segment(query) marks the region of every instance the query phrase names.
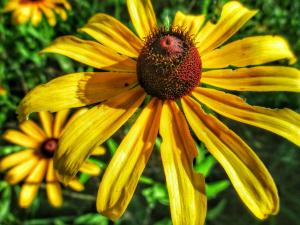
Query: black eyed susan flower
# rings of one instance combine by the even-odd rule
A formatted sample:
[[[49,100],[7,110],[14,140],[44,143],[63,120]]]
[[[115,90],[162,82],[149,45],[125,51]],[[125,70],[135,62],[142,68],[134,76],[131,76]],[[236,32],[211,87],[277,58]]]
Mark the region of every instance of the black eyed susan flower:
[[[48,23],[52,26],[56,26],[56,14],[58,14],[63,20],[67,20],[67,15],[66,10],[70,10],[71,6],[67,0],[10,0],[4,8],[4,12],[9,12],[13,11],[12,19],[14,23],[19,24],[23,24],[31,21],[34,26],[37,26],[41,22],[43,15],[47,18]]]
[[[300,72],[295,68],[271,65],[274,61],[287,59],[291,65],[296,59],[285,39],[279,36],[259,36],[249,37],[222,45],[240,29],[257,11],[248,9],[238,2],[232,1],[224,5],[220,19],[216,24],[206,21],[205,15],[186,15],[178,11],[171,26],[162,28],[157,25],[155,14],[150,0],[126,0],[130,16],[138,37],[121,23],[108,15],[100,13],[91,18],[81,30],[93,37],[96,41],[83,40],[73,36],[60,37],[50,46],[42,51],[46,53],[58,53],[106,72],[86,72],[70,74],[53,80],[32,90],[21,102],[18,111],[21,120],[26,118],[31,112],[46,110],[55,111],[64,109],[99,103],[69,126],[61,139],[59,149],[55,155],[55,166],[65,182],[69,181],[76,173],[91,153],[94,146],[102,143],[117,131],[133,114],[142,105],[143,110],[121,143],[106,170],[99,188],[97,203],[98,211],[114,220],[118,219],[123,213],[131,200],[141,175],[151,154],[158,132],[162,139],[161,154],[169,195],[172,220],[174,225],[204,224],[206,209],[206,201],[203,175],[193,172],[192,163],[197,153],[189,128],[193,130],[196,135],[223,167],[242,201],[257,218],[264,219],[279,211],[279,198],[273,179],[263,164],[250,147],[236,134],[214,116],[204,111],[201,105],[206,105],[217,113],[237,121],[259,127],[277,134],[300,146],[300,115],[288,109],[271,109],[248,105],[242,98],[206,86],[237,91],[285,91],[300,92]],[[150,96],[150,101],[145,101],[146,95]]]
[[[53,156],[58,147],[58,142],[63,130],[69,126],[72,121],[86,111],[86,109],[79,110],[67,121],[69,110],[58,111],[54,119],[50,112],[40,112],[39,115],[43,129],[39,127],[36,123],[31,120],[28,120],[20,124],[20,131],[11,129],[7,130],[3,135],[3,138],[8,141],[24,147],[25,149],[7,156],[0,160],[0,171],[8,170],[4,178],[12,185],[25,181],[21,188],[19,199],[19,206],[25,208],[31,204],[36,195],[41,184],[45,181],[47,195],[49,203],[54,207],[60,207],[63,201],[62,196],[61,186],[59,182],[53,166]],[[100,173],[100,168],[96,165],[90,162],[85,162],[80,169],[80,171],[91,175],[96,176]],[[82,191],[84,187],[77,178],[73,178],[68,185],[75,191]],[[104,149],[98,146],[92,154],[104,154]]]

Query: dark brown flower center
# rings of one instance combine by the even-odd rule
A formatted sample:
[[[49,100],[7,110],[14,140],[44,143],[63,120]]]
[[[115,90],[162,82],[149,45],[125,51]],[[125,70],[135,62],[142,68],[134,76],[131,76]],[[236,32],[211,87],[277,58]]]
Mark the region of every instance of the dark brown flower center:
[[[58,147],[58,139],[54,138],[48,138],[50,139],[46,139],[41,145],[40,150],[43,155],[48,158],[52,158],[54,154]]]
[[[171,26],[170,30],[160,29],[154,32],[148,37],[144,46],[137,60],[137,69],[138,81],[148,94],[164,100],[169,99],[173,100],[184,96],[190,93],[194,87],[195,87],[199,84],[201,75],[201,60],[197,49],[188,34],[177,28],[172,28]]]

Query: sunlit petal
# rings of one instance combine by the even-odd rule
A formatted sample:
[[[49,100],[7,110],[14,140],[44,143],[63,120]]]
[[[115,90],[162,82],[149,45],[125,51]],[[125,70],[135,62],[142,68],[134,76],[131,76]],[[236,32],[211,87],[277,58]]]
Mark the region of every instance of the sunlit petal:
[[[219,20],[216,24],[207,23],[204,27],[198,34],[195,40],[197,44],[198,50],[200,53],[202,55],[218,47],[226,41],[238,31],[239,31],[242,26],[258,12],[255,10],[250,10],[245,7],[240,3],[236,1],[230,1],[224,5],[222,11],[221,16]]]
[[[173,101],[166,101],[163,106],[159,131],[162,137],[161,154],[166,179],[170,202],[172,221],[174,225],[203,225],[205,220],[207,203],[205,193],[205,184],[204,177],[200,174],[196,174],[193,170],[193,160],[197,154],[197,150],[187,124],[183,115]]]
[[[83,163],[92,152],[95,146],[102,144],[106,140],[122,126],[131,116],[137,109],[143,101],[146,96],[142,88],[136,88],[135,89],[128,91],[92,108],[82,116],[78,117],[64,132],[60,140],[60,145],[55,154],[54,160],[56,168],[62,177],[65,184],[76,174]]]
[[[260,219],[265,219],[271,214],[276,214],[279,209],[279,200],[277,190],[274,182],[271,176],[261,161],[247,144],[237,135],[214,117],[205,113],[197,102],[190,97],[184,98],[181,102],[186,116],[189,123],[196,135],[206,146],[210,152],[221,164],[225,170],[241,199],[254,215]]]
[[[288,59],[291,64],[297,61],[295,56],[291,50],[287,42],[284,38],[277,36],[254,36],[235,41],[228,44],[218,49],[212,51],[202,56],[203,68],[224,68],[230,66],[235,66],[240,67],[252,65],[258,65],[266,63],[284,59]]]
[[[127,0],[127,4],[130,17],[136,31],[141,39],[143,39],[149,35],[157,26],[155,13],[152,5],[151,0]]]
[[[140,39],[136,37],[136,35],[131,32],[127,27],[120,22],[114,18],[106,14],[99,13],[92,17],[84,27],[79,30],[85,32],[94,38],[99,42],[108,47],[118,52],[127,56],[137,58],[139,54],[140,49],[142,48],[142,43]]]
[[[258,67],[235,69],[237,70],[228,69],[222,70],[215,70],[209,71],[202,73],[201,82],[221,88],[229,90],[242,91],[256,91],[260,92],[273,91],[283,91],[300,92],[300,72],[297,68],[278,66],[258,66]]]
[[[141,175],[145,167],[152,152],[152,150],[158,131],[162,103],[158,100],[153,98],[150,103],[146,106],[126,136],[121,143],[109,164],[108,168],[106,170],[99,188],[97,200],[97,209],[100,213],[105,215],[114,220],[118,219],[123,214],[129,203],[133,195]]]
[[[203,88],[197,88],[191,93],[196,99],[209,107],[220,114],[243,123],[249,124],[255,126],[262,128],[277,134],[287,139],[300,147],[300,115],[293,111],[289,109],[271,109],[255,106],[249,105],[239,97],[216,90]]]
[[[93,41],[88,41],[78,38],[74,36],[65,36],[57,38],[50,46],[41,51],[43,53],[55,53],[63,55],[73,59],[79,62],[99,69],[117,71],[127,71],[134,72],[136,68],[136,62],[132,59],[126,56],[120,55],[112,49]]]
[[[177,11],[173,22],[173,26],[176,27],[178,27],[185,30],[186,31],[193,37],[197,34],[203,24],[205,20],[205,15],[187,15],[181,12],[181,11]]]

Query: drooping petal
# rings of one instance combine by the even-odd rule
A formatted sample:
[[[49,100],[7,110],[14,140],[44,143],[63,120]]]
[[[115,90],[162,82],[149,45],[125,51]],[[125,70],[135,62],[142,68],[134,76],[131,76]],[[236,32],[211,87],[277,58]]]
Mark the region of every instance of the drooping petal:
[[[36,151],[34,150],[28,149],[26,150],[22,150],[18,152],[14,153],[4,157],[4,158],[0,160],[0,171],[3,171],[8,169],[21,163],[30,159],[36,155]]]
[[[32,172],[32,169],[37,165],[40,158],[37,156],[35,156],[14,167],[7,172],[5,176],[5,180],[9,183],[12,184],[16,184],[21,181],[26,177],[27,177],[30,172]]]
[[[102,146],[98,146],[96,147],[95,147],[92,153],[93,156],[100,156],[105,154],[106,153],[106,149]]]
[[[55,9],[54,9],[57,14],[60,15],[60,16],[63,21],[67,20],[67,14],[65,10],[66,9],[64,9],[61,7],[55,7]]]
[[[54,12],[51,10],[53,9],[51,9],[46,6],[41,5],[40,8],[43,12],[46,17],[49,24],[49,25],[54,26],[55,26],[57,22],[56,20],[56,16]]]
[[[35,7],[35,8],[32,13],[31,20],[32,24],[35,26],[36,26],[41,22],[42,18],[42,13],[38,7]]]
[[[68,116],[70,112],[69,108],[64,110],[58,111],[55,116],[53,127],[53,137],[58,138],[62,130]]]
[[[127,5],[130,17],[136,31],[141,39],[143,39],[149,35],[157,26],[156,18],[151,1],[152,0],[127,0]]]
[[[250,147],[237,135],[213,116],[207,114],[202,110],[200,105],[196,101],[189,97],[183,99],[182,102],[183,109],[189,123],[196,135],[206,146],[210,152],[220,163],[223,167],[241,199],[254,215],[260,219],[266,219],[271,214],[276,214],[279,209],[279,198],[275,184],[271,176],[268,171],[260,160]]]
[[[183,115],[173,101],[166,101],[163,106],[159,131],[162,137],[161,154],[166,179],[167,187],[169,195],[172,221],[174,225],[200,225],[204,224],[206,215],[207,202],[205,194],[205,184],[204,177],[200,174],[196,174],[193,170],[193,160],[197,154],[197,150],[187,124]]]
[[[32,12],[32,7],[28,6],[23,6],[19,8],[14,11],[12,17],[13,22],[17,24],[24,24],[31,18]]]
[[[95,164],[90,162],[84,162],[80,168],[79,170],[80,172],[88,174],[92,176],[98,176],[100,174],[101,170],[101,168]]]
[[[56,176],[53,165],[53,161],[54,160],[50,159],[48,165],[48,167],[46,177],[46,187],[47,197],[50,204],[54,207],[60,207],[62,204],[63,203],[61,186]]]
[[[15,10],[19,5],[20,4],[16,1],[11,1],[7,2],[7,3],[3,9],[3,12],[9,12]]]
[[[206,105],[210,108],[222,115],[237,121],[248,124],[265,129],[281,136],[287,139],[300,147],[300,115],[293,111],[289,109],[271,109],[255,106],[249,105],[239,97],[216,90],[203,88],[197,88],[191,93],[197,100]]]
[[[82,31],[88,34],[99,42],[107,47],[111,48],[115,51],[130,57],[137,58],[139,54],[139,52],[143,45],[140,39],[136,37],[136,35],[131,32],[127,27],[120,22],[114,18],[106,14],[100,13],[92,17],[84,27],[80,29]]]
[[[24,184],[21,188],[19,199],[19,201],[18,203],[21,208],[26,208],[30,206],[38,192],[39,186],[40,185],[34,184],[30,184],[32,185],[26,184]]]
[[[5,140],[15,144],[29,148],[34,148],[32,149],[38,148],[39,144],[39,141],[19,131],[11,129],[8,129],[2,136],[2,138],[5,139]]]
[[[63,55],[73,59],[79,62],[99,69],[117,71],[125,71],[134,72],[136,69],[136,62],[132,59],[126,56],[123,56],[119,54],[112,49],[93,41],[88,41],[78,38],[74,36],[64,36],[58,38],[49,46],[42,51],[42,53],[55,53]]]
[[[47,159],[41,159],[26,180],[25,184],[22,187],[20,193],[19,202],[19,206],[22,208],[26,208],[31,204],[37,193],[40,185],[45,175],[47,169],[48,161]]]
[[[180,28],[185,30],[186,31],[193,37],[197,34],[203,24],[205,20],[205,15],[187,15],[181,12],[181,11],[177,11],[173,22],[173,26],[176,27],[180,27]]]
[[[43,112],[38,112],[39,117],[44,130],[47,136],[48,137],[52,137],[53,135],[53,120],[54,120],[53,116],[50,112],[46,111],[41,111]],[[49,101],[48,102],[49,104]]]
[[[27,120],[27,121],[22,122],[19,126],[22,131],[29,136],[40,142],[41,142],[46,138],[46,134],[45,133],[36,123],[31,120]]]
[[[46,84],[40,85],[35,88],[28,93],[21,102],[17,110],[20,120],[24,120],[31,112],[46,111],[58,111],[70,108],[79,107],[103,101],[127,90],[136,82],[136,77],[135,73],[111,72],[84,72],[82,73],[78,73],[66,75],[52,80]]]
[[[162,104],[160,100],[154,98],[144,109],[126,136],[123,140],[115,153],[106,170],[99,187],[97,201],[97,209],[100,213],[105,215],[114,220],[118,219],[124,212],[128,205],[133,195],[141,175],[151,154],[152,150],[158,131],[161,110]]]
[[[40,158],[39,162],[38,163],[34,168],[30,174],[26,179],[25,183],[28,184],[40,184],[43,180],[46,174],[46,173],[48,166],[48,162],[50,161],[46,158]]]
[[[95,146],[100,145],[121,127],[131,116],[137,109],[143,101],[145,97],[145,92],[140,88],[136,88],[117,96],[99,105],[92,108],[82,116],[78,117],[64,132],[60,140],[60,145],[54,156],[54,160],[56,168],[62,177],[64,183],[68,183],[71,177],[75,176],[81,166],[87,158],[92,152]]]
[[[69,187],[74,190],[78,192],[83,191],[84,189],[84,185],[82,183],[81,184],[79,180],[74,178],[74,179],[71,180],[68,184]]]
[[[255,10],[250,10],[245,7],[240,3],[236,1],[231,1],[226,4],[223,7],[220,19],[216,24],[207,23],[204,27],[198,34],[195,40],[200,55],[206,54],[208,52],[220,46],[221,45],[237,32],[238,32],[243,25],[258,12]]]
[[[75,118],[76,119],[80,116],[81,116],[88,111],[88,108],[81,108],[75,112],[68,121],[64,127],[64,128],[62,132],[63,134],[64,130],[65,130],[71,125],[74,120],[75,122]]]
[[[283,91],[300,92],[300,72],[297,68],[278,66],[258,66],[258,67],[235,69],[237,70],[228,69],[222,70],[215,70],[204,72],[202,73],[201,82],[221,88],[229,90],[242,91],[256,91],[260,92],[275,91]]]
[[[294,63],[297,61],[295,56],[291,50],[288,44],[284,38],[277,36],[256,36],[254,37],[250,37],[238,40],[230,43],[221,48],[212,51],[202,56],[203,68],[224,68],[229,66],[233,66],[242,67],[252,65],[258,65],[278,60],[287,59],[289,60],[290,64]]]

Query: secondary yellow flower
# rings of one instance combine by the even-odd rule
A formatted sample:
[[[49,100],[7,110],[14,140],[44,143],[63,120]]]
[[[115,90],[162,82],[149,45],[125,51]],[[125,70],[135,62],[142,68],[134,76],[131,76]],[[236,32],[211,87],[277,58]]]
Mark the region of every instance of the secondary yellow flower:
[[[58,147],[58,142],[63,130],[69,126],[74,119],[84,113],[86,109],[79,110],[67,121],[69,110],[58,111],[54,119],[50,112],[40,112],[39,115],[43,130],[36,123],[31,120],[28,120],[20,124],[20,131],[11,129],[7,130],[2,137],[9,142],[23,146],[25,149],[7,156],[0,160],[0,172],[9,169],[4,178],[11,184],[16,184],[24,180],[20,193],[19,202],[20,207],[26,208],[31,204],[36,195],[41,184],[45,180],[46,186],[46,190],[49,203],[54,207],[59,207],[62,203],[62,197],[61,186],[59,182],[53,166],[53,156]],[[85,162],[80,169],[80,171],[91,175],[96,176],[100,173],[100,168],[96,165],[89,162]],[[72,189],[78,191],[82,191],[84,187],[77,178],[73,178],[69,184]],[[94,154],[104,154],[103,148],[95,148]]]
[[[206,201],[203,175],[193,172],[192,163],[197,153],[194,141],[189,130],[189,126],[212,154],[222,165],[241,199],[254,215],[260,219],[265,219],[271,214],[276,214],[279,209],[279,199],[273,179],[263,164],[250,147],[236,134],[214,116],[203,111],[202,103],[218,113],[234,120],[262,128],[275,133],[300,146],[300,115],[288,109],[270,109],[249,105],[241,98],[210,87],[239,91],[285,91],[300,92],[300,71],[294,68],[282,66],[260,65],[287,58],[291,64],[297,61],[284,38],[277,36],[254,36],[231,42],[220,48],[233,35],[258,11],[246,9],[240,2],[232,1],[225,4],[219,21],[215,24],[206,21],[205,15],[186,15],[178,11],[171,27],[159,28],[150,0],[126,0],[132,23],[139,37],[114,18],[105,14],[97,14],[80,30],[92,36],[97,41],[86,41],[73,36],[67,36],[59,38],[42,52],[59,53],[88,65],[108,72],[82,72],[59,77],[46,84],[37,87],[22,100],[18,110],[20,119],[24,119],[32,112],[44,110],[58,111],[63,109],[98,103],[83,116],[74,121],[62,136],[60,148],[55,155],[55,166],[66,182],[75,175],[85,160],[91,153],[94,146],[102,143],[118,130],[139,108],[144,108],[117,150],[106,170],[99,188],[97,203],[98,211],[114,220],[121,216],[130,202],[144,168],[151,154],[158,132],[162,138],[161,155],[169,194],[172,220],[174,225],[204,224],[206,209]]]
[[[47,18],[48,23],[52,26],[56,25],[56,14],[58,14],[63,20],[67,20],[67,15],[66,10],[70,10],[71,6],[67,0],[10,0],[4,8],[4,12],[8,12],[13,11],[12,19],[14,23],[18,24],[22,24],[26,23],[30,20],[35,27],[41,22],[43,15]]]

